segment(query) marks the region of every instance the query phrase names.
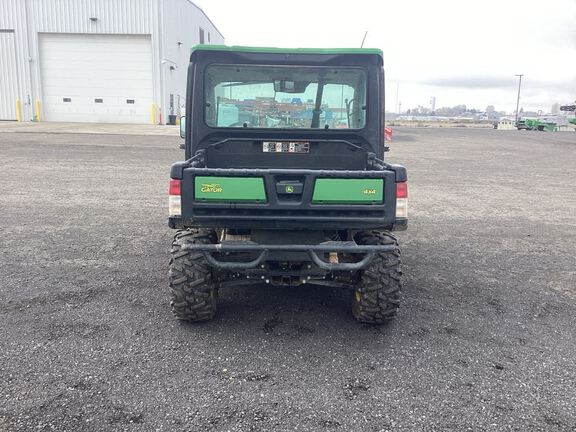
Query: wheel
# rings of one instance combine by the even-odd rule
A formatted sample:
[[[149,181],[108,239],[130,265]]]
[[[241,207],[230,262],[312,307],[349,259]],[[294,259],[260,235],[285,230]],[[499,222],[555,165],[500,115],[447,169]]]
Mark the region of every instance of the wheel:
[[[217,234],[211,230],[187,229],[177,231],[172,243],[171,256],[169,264],[169,283],[171,291],[171,309],[177,319],[192,322],[205,321],[213,318],[217,309],[217,289],[213,280],[212,270],[200,251],[182,249],[185,245],[198,244],[210,244],[217,243]]]
[[[382,324],[391,320],[395,317],[400,304],[401,281],[400,252],[397,239],[388,232],[378,231],[366,231],[358,233],[355,237],[357,243],[367,245],[394,245],[394,250],[387,252],[380,252],[376,254],[373,260],[360,274],[360,279],[356,286],[352,302],[352,313],[358,321],[371,324]]]

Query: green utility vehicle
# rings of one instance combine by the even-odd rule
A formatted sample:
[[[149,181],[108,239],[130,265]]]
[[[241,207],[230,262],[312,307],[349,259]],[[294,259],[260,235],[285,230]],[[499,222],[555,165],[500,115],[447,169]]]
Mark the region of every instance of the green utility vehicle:
[[[407,229],[407,173],[405,167],[385,163],[383,53],[376,49],[285,49],[215,46],[201,45],[193,48],[188,72],[186,116],[181,123],[181,134],[185,139],[185,161],[172,164],[169,199],[169,226],[177,230],[172,244],[169,275],[173,311],[178,320],[201,321],[211,319],[216,314],[218,291],[223,288],[260,283],[290,287],[309,284],[350,289],[352,313],[360,322],[381,324],[395,317],[400,301],[401,277],[399,244],[390,231]]]
[[[554,132],[558,130],[558,126],[556,122],[548,121],[544,119],[527,118],[520,120],[516,123],[517,130],[530,130],[545,131]]]

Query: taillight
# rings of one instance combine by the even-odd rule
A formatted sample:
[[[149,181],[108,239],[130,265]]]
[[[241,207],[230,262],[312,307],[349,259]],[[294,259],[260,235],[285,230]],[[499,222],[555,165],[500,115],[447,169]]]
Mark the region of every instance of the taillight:
[[[408,186],[407,182],[398,182],[400,183],[396,183],[396,197],[399,198],[408,198]]]
[[[170,179],[169,194],[170,195],[180,195],[181,193],[181,180],[174,179]]]
[[[387,127],[384,128],[384,133],[385,141],[392,141],[392,129]]]
[[[408,187],[407,182],[400,182],[396,184],[396,218],[408,218]]]
[[[181,216],[181,180],[174,179],[170,179],[169,192],[169,216]]]

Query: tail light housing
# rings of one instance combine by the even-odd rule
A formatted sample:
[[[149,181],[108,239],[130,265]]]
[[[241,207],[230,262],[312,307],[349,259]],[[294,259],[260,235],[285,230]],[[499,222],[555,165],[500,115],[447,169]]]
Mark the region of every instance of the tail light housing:
[[[170,179],[169,190],[169,216],[181,216],[181,180],[175,179]]]
[[[392,129],[387,127],[384,128],[384,133],[385,141],[392,141]]]
[[[407,182],[397,182],[396,185],[396,218],[408,218],[408,186]]]

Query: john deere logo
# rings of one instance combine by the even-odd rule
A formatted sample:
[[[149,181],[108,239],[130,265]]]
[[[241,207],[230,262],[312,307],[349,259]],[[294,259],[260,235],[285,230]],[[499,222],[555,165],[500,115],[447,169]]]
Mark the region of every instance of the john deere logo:
[[[222,193],[223,189],[220,184],[201,184],[201,192],[206,193]]]
[[[293,193],[294,191],[294,190],[293,186],[286,186],[285,189],[286,193]]]
[[[363,190],[363,194],[366,195],[375,195],[376,193],[376,189],[370,188],[366,188]]]

